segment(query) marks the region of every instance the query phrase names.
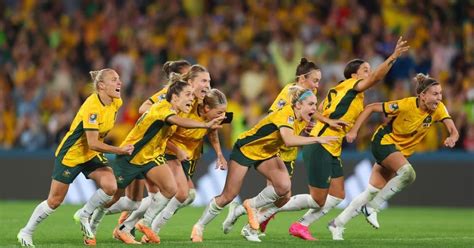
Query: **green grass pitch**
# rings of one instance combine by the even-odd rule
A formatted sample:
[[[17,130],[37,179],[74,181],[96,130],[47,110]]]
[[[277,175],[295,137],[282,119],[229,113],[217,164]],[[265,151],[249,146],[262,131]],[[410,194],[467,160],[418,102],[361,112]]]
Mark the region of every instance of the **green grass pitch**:
[[[327,222],[338,214],[341,210],[335,210],[311,226],[311,231],[320,240],[313,242],[304,241],[288,235],[288,228],[291,223],[299,218],[304,212],[280,213],[269,224],[266,237],[262,237],[262,243],[249,243],[240,236],[240,230],[247,218],[242,218],[238,221],[230,234],[224,235],[221,230],[221,224],[227,213],[227,208],[206,228],[204,235],[204,244],[193,244],[188,240],[192,226],[201,215],[203,208],[188,207],[180,210],[159,233],[162,241],[160,247],[245,247],[249,246],[270,247],[397,247],[474,247],[474,209],[392,207],[379,214],[380,230],[375,230],[365,222],[364,218],[359,216],[347,225],[343,241],[332,241],[329,232],[326,228]],[[80,229],[72,220],[72,215],[80,206],[68,205],[63,205],[51,216],[40,225],[35,234],[34,239],[36,247],[83,247]],[[32,211],[39,202],[20,202],[0,201],[0,247],[17,247],[16,233],[27,221]],[[106,216],[98,232],[97,241],[99,247],[126,247],[110,236],[119,215]]]

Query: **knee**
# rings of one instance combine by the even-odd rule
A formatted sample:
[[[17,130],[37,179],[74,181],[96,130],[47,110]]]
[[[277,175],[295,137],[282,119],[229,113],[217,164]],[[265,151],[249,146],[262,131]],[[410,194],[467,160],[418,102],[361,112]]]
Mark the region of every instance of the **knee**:
[[[184,202],[188,197],[188,190],[183,190],[181,189],[177,191],[175,197],[179,202]]]
[[[412,164],[406,164],[399,169],[397,173],[401,176],[402,180],[407,184],[410,184],[414,182],[416,178],[416,173],[414,169],[411,165]]]
[[[310,192],[311,197],[313,200],[315,202],[321,207],[325,205],[326,200],[326,196],[324,196],[321,194],[317,194],[313,192]]]
[[[55,209],[58,208],[61,204],[63,200],[63,198],[55,197],[50,197],[47,199],[47,203],[48,205],[51,209]]]
[[[274,182],[273,185],[274,189],[276,194],[280,196],[284,196],[288,194],[291,190],[291,181],[289,180],[280,180],[282,181]]]
[[[115,195],[115,194],[117,191],[117,184],[115,182],[113,183],[109,181],[106,181],[108,182],[103,184],[102,183],[101,188],[104,192],[105,193],[110,196],[111,195]]]
[[[160,189],[162,194],[166,197],[169,198],[171,198],[175,196],[177,192],[177,186],[174,184],[168,184],[162,189]]]
[[[233,192],[223,192],[222,194],[217,197],[216,198],[216,203],[220,206],[222,207],[225,206],[231,202],[237,195],[237,193]]]

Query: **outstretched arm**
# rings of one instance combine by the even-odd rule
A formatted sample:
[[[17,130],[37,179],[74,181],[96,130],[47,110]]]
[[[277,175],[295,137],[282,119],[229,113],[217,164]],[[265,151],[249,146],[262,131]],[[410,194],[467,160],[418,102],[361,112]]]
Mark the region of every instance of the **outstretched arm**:
[[[186,128],[210,128],[214,129],[219,128],[221,127],[219,123],[221,123],[225,116],[220,116],[208,122],[201,122],[193,120],[188,118],[184,118],[177,115],[174,115],[167,118],[166,121],[172,124],[173,124]]]
[[[380,65],[371,73],[369,77],[359,82],[355,87],[358,92],[362,92],[366,90],[374,85],[384,77],[388,72],[398,57],[410,48],[406,45],[407,41],[404,41],[401,36],[397,42],[396,46],[392,55],[390,56]]]
[[[279,129],[282,138],[285,144],[285,146],[290,147],[300,146],[305,145],[311,144],[318,143],[324,144],[337,141],[338,137],[334,136],[314,137],[305,137],[294,135],[294,133],[293,129],[286,127],[282,127]]]
[[[374,103],[367,105],[357,119],[354,125],[350,131],[346,134],[346,139],[348,143],[351,143],[356,139],[358,131],[367,118],[374,112],[383,112],[383,103],[379,102],[378,103]]]
[[[446,139],[443,144],[447,147],[453,148],[455,145],[455,144],[459,138],[459,135],[454,123],[452,119],[448,118],[443,120],[443,123],[446,127],[447,128],[450,135]]]
[[[88,145],[89,149],[99,152],[105,152],[117,154],[122,155],[131,155],[134,149],[134,145],[128,145],[121,147],[112,146],[105,143],[99,140],[99,132],[96,130],[86,130],[85,132]]]

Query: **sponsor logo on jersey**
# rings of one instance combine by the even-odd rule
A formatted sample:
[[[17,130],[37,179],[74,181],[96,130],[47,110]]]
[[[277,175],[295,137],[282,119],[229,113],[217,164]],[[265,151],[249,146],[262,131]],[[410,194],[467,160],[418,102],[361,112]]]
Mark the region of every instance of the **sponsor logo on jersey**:
[[[291,116],[289,117],[288,118],[288,124],[293,125],[294,123],[294,118],[295,117]]]
[[[393,111],[391,112],[398,110],[399,108],[398,104],[396,103],[391,103],[389,106],[390,111]]]

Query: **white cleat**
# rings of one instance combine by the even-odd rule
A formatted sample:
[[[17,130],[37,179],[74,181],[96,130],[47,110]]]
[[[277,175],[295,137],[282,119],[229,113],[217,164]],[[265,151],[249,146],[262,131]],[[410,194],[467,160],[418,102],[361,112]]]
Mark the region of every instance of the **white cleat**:
[[[77,210],[74,215],[73,218],[76,223],[80,224],[81,228],[81,230],[85,239],[95,239],[95,235],[92,230],[89,223],[89,218],[80,217],[80,214],[82,210],[82,208],[78,210]]]
[[[231,202],[229,205],[228,215],[227,216],[222,225],[223,230],[224,234],[228,234],[232,229],[239,216],[236,216],[235,214],[235,210],[236,208],[239,204],[236,202]]]
[[[26,247],[35,247],[34,243],[33,245],[32,235],[25,232],[24,232],[22,228],[19,233],[17,235],[18,242],[19,242],[21,246]]]
[[[261,242],[261,240],[259,238],[259,236],[258,231],[251,228],[250,228],[249,224],[247,224],[242,228],[241,233],[241,234],[247,241],[256,242]]]
[[[365,216],[367,221],[370,225],[376,229],[379,229],[380,227],[378,220],[377,212],[378,211],[373,208],[372,208],[365,205],[361,207],[361,213]]]
[[[344,240],[343,237],[344,229],[346,228],[337,226],[336,225],[333,219],[332,221],[328,223],[328,228],[332,235],[332,239],[335,240]]]

